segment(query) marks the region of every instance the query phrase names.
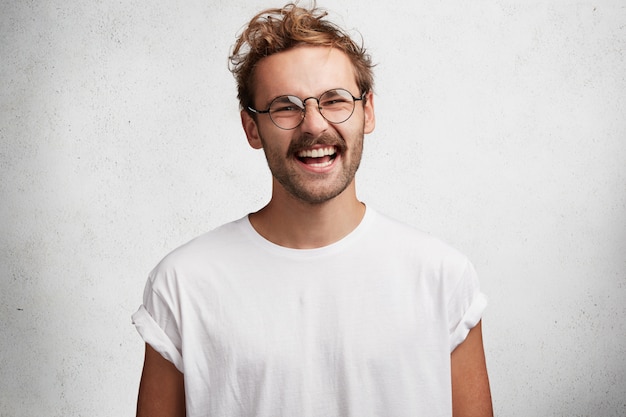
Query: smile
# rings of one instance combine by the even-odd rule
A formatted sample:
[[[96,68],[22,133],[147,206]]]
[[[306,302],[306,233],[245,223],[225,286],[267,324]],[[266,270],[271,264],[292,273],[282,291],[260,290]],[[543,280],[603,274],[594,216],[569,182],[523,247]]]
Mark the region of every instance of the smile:
[[[319,168],[323,168],[331,165],[336,157],[338,152],[334,146],[328,146],[322,148],[310,149],[299,151],[297,154],[298,159],[305,164],[310,167]]]

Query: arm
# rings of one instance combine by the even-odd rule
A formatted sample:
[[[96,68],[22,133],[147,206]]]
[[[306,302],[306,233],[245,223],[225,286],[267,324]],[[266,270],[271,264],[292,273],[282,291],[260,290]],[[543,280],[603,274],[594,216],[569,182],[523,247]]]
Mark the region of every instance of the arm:
[[[493,417],[493,413],[490,390],[482,339],[481,323],[479,322],[469,333],[466,339],[451,354],[453,417]]]
[[[185,407],[185,400],[183,374],[170,362],[164,358],[149,345],[146,344],[145,360],[139,390],[137,406],[137,417],[184,417],[186,412]]]

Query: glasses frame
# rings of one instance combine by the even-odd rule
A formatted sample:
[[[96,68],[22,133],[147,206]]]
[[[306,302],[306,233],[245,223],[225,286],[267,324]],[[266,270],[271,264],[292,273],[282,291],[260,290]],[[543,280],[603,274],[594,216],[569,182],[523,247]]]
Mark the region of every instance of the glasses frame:
[[[305,99],[302,99],[294,95],[283,95],[273,98],[266,110],[259,110],[249,106],[246,108],[251,112],[257,114],[268,114],[273,124],[283,130],[293,130],[300,126],[303,122],[306,116],[306,102],[311,99],[315,100],[317,103],[317,107],[320,114],[326,121],[332,124],[340,124],[345,122],[350,119],[353,114],[356,107],[356,102],[365,100],[366,92],[362,93],[360,97],[356,97],[349,91],[343,88],[334,88],[324,92],[317,98],[312,96]],[[323,96],[332,91],[342,91],[347,93],[353,100],[353,107],[350,113],[343,121],[335,122],[328,120],[323,113],[323,109],[320,105],[320,101]],[[296,98],[302,103],[301,116],[300,121],[294,127],[288,128],[283,127],[277,124],[270,113],[272,105],[278,100],[288,97]]]

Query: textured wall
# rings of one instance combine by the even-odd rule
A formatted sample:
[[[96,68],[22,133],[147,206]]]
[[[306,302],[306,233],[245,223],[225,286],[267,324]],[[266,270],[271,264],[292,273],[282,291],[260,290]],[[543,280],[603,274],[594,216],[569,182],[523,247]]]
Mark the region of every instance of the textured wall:
[[[324,1],[340,24],[360,29],[377,63],[377,131],[367,139],[365,160],[359,178],[360,197],[371,205],[447,240],[473,258],[491,302],[483,323],[496,412],[500,416],[625,416],[626,412],[626,10],[623,0],[449,2],[346,0],[339,6]],[[269,180],[262,155],[248,147],[239,125],[234,86],[225,61],[236,32],[257,9],[281,3],[262,1],[117,2],[112,0],[0,2],[0,416],[132,416],[144,348],[129,319],[140,304],[146,274],[167,251],[208,229],[260,207],[269,197]]]

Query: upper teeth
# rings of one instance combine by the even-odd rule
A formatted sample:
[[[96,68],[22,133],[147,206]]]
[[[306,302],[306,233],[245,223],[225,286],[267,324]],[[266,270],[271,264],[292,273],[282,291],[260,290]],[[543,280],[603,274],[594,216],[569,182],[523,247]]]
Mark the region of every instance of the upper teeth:
[[[328,147],[324,148],[321,148],[309,150],[305,150],[301,151],[298,153],[298,157],[303,157],[316,158],[320,157],[333,155],[336,153],[336,149],[333,147]]]

